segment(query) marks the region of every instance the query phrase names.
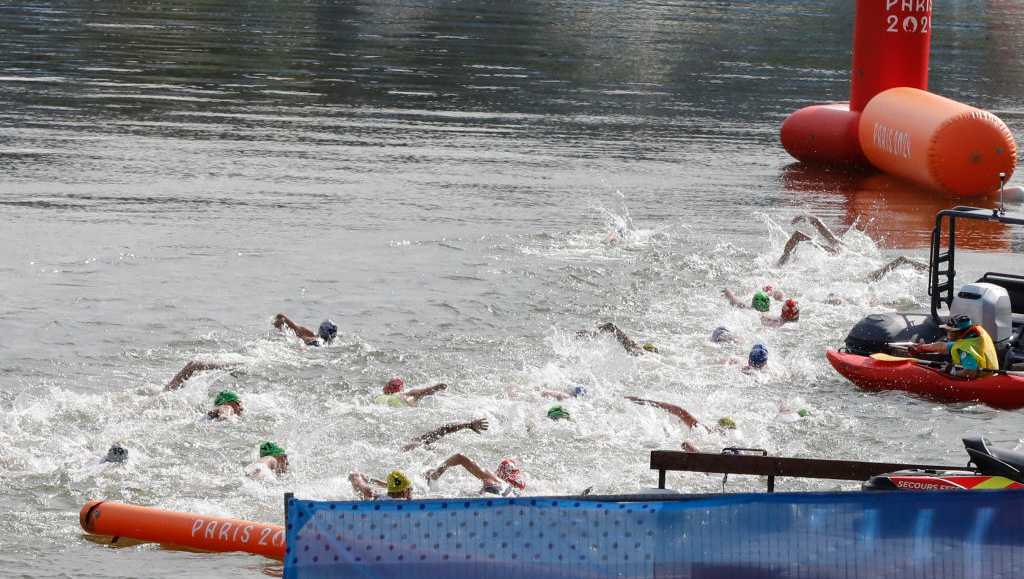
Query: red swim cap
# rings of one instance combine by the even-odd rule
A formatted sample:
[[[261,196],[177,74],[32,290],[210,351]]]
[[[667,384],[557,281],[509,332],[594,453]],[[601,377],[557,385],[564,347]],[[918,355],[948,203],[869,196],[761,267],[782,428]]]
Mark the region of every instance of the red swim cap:
[[[496,474],[499,478],[520,490],[525,490],[526,484],[522,479],[521,472],[517,467],[515,462],[509,459],[502,460],[497,469]]]
[[[383,388],[383,392],[386,394],[395,394],[399,392],[403,389],[405,384],[403,380],[399,377],[395,377],[388,381],[386,385]]]
[[[787,299],[784,304],[781,311],[781,319],[784,321],[796,321],[799,319],[800,313],[799,307],[795,299]]]

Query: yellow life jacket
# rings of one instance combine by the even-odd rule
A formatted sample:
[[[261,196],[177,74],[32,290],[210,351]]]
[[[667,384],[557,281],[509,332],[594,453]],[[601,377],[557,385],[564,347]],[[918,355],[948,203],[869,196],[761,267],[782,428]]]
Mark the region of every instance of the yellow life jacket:
[[[962,357],[966,355],[973,357],[977,362],[980,369],[999,370],[999,361],[993,341],[987,332],[981,326],[973,325],[965,333],[965,337],[955,341],[950,351],[953,363],[962,366]]]

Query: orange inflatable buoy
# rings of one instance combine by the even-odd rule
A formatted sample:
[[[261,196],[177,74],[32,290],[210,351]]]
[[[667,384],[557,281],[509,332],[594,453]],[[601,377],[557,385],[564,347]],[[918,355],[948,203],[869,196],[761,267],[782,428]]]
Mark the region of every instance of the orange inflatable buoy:
[[[886,90],[873,98],[862,111],[859,129],[859,139],[862,150],[872,165],[883,171],[950,194],[965,196],[983,195],[994,192],[1000,185],[999,173],[1012,174],[1016,163],[1016,144],[1007,126],[994,114],[921,90],[903,87]]]
[[[241,551],[282,560],[285,552],[285,531],[283,526],[266,524],[222,517],[214,517],[104,501],[92,501],[85,504],[80,512],[80,525],[88,533],[129,538],[145,542],[154,542],[166,545],[215,552]]]

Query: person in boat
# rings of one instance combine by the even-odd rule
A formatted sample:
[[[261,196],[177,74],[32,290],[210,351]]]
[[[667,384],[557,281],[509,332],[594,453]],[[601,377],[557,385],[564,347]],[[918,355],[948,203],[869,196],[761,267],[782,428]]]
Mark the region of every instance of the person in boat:
[[[288,456],[284,448],[271,441],[267,441],[262,443],[259,448],[259,459],[254,463],[247,467],[246,474],[252,478],[273,478],[268,476],[269,474],[278,475],[282,475],[287,473],[289,468]]]
[[[515,461],[507,458],[502,460],[494,472],[481,467],[471,459],[460,453],[451,456],[438,467],[427,472],[425,476],[429,481],[437,480],[450,468],[454,466],[460,466],[479,480],[482,484],[481,494],[487,494],[499,496],[518,496],[526,487],[522,474]]]
[[[548,398],[552,398],[559,401],[564,401],[571,398],[579,398],[588,395],[585,386],[578,384],[573,384],[565,390],[558,390],[546,389],[542,390],[541,395]]]
[[[222,390],[216,396],[214,402],[214,408],[207,413],[207,417],[213,420],[224,420],[233,416],[241,416],[244,410],[240,398],[236,392],[229,390]]]
[[[481,434],[489,428],[488,419],[482,418],[468,422],[447,424],[424,434],[417,436],[404,446],[402,450],[407,451],[414,449],[420,446],[427,446],[448,435],[466,429],[473,430],[476,434]]]
[[[615,323],[607,322],[597,327],[597,331],[585,330],[581,330],[577,333],[577,337],[584,338],[593,338],[603,334],[612,334],[627,352],[633,355],[638,356],[647,352],[657,353],[658,349],[653,343],[648,342],[641,345],[632,339],[614,324]]]
[[[714,427],[710,427],[700,421],[685,409],[675,404],[630,396],[626,396],[625,398],[639,405],[650,406],[664,410],[680,419],[689,430],[691,430],[699,425],[709,432],[723,432],[736,429],[736,423],[732,418],[727,416],[719,419]],[[681,444],[681,448],[686,452],[699,452],[696,446],[685,440]]]
[[[974,324],[972,319],[967,315],[959,314],[951,317],[941,328],[947,332],[948,340],[924,344],[913,344],[908,347],[908,351],[912,356],[924,353],[941,354],[948,354],[951,360],[949,371],[952,375],[967,378],[975,378],[985,374],[985,370],[999,370],[998,356],[993,342],[990,336],[982,326]]]
[[[384,481],[368,477],[362,473],[354,470],[349,476],[349,480],[357,495],[363,500],[410,500],[412,496],[412,482],[402,471],[394,470],[389,473]],[[371,484],[386,489],[383,493],[376,492]]]
[[[399,377],[394,377],[385,384],[383,388],[383,394],[377,396],[374,400],[375,403],[395,407],[412,406],[416,406],[421,399],[439,392],[448,388],[447,384],[441,383],[428,387],[406,390],[404,390],[405,384],[404,380]]]
[[[187,363],[168,383],[165,387],[165,391],[175,390],[181,388],[187,380],[197,373],[219,369],[234,368],[241,364],[237,362],[227,362],[192,360]]]
[[[272,324],[275,328],[282,331],[286,328],[291,331],[294,335],[303,341],[307,346],[317,346],[329,344],[336,338],[338,329],[334,322],[328,319],[321,323],[316,333],[309,329],[294,322],[283,313],[279,313],[275,317]]]

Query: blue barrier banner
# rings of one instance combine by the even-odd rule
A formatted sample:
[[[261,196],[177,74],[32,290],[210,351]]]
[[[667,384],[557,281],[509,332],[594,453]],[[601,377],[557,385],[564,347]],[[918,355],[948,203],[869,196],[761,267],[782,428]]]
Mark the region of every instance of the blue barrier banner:
[[[390,578],[496,578],[504,579],[628,577],[716,578],[727,579],[931,578],[984,579],[1024,577],[1024,491],[951,491],[746,494],[678,497],[607,497],[338,502],[289,500],[285,579],[341,577]]]

